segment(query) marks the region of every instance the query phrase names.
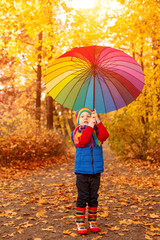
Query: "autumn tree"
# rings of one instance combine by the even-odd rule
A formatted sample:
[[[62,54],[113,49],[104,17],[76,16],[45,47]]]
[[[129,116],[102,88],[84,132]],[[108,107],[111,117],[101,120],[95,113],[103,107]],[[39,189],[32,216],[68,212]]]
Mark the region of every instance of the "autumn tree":
[[[64,1],[59,0],[55,1],[27,1],[13,1],[9,0],[2,3],[3,7],[1,13],[2,17],[4,17],[5,21],[3,26],[10,35],[8,43],[6,47],[6,52],[8,52],[9,56],[14,56],[17,62],[21,65],[22,57],[25,62],[26,71],[32,71],[32,77],[31,81],[36,78],[36,119],[40,122],[41,114],[41,92],[42,78],[45,73],[45,65],[48,66],[48,60],[52,55],[52,57],[62,51],[63,44],[62,40],[65,34],[64,29],[66,27],[67,17],[67,13],[68,9]],[[54,51],[51,51],[51,46],[55,45],[54,46]],[[7,10],[7,15],[4,14]]]
[[[72,21],[70,21],[70,26],[67,31],[68,31],[70,42],[72,47],[77,47],[94,45],[98,45],[102,44],[103,34],[103,30],[104,24],[102,23],[101,10],[99,3],[97,3],[95,7],[90,9],[85,9],[73,10],[72,13]],[[109,18],[108,18],[106,24],[109,20]]]
[[[114,148],[118,151],[124,150],[124,146],[126,143],[126,149],[127,153],[132,152],[135,157],[146,158],[148,149],[155,148],[156,143],[159,141],[159,130],[160,132],[159,123],[159,73],[159,62],[158,58],[159,50],[159,26],[160,28],[159,2],[155,0],[149,1],[148,0],[142,1],[136,0],[138,1],[123,1],[123,5],[122,10],[112,16],[114,17],[115,24],[108,28],[107,32],[110,42],[114,47],[122,50],[134,57],[141,66],[145,75],[145,85],[142,93],[137,100],[130,105],[120,116],[117,123],[117,115],[116,117],[116,121],[113,125],[116,129],[119,134],[115,135],[112,144],[114,146],[114,139],[117,143]],[[120,126],[123,128],[118,132],[117,130]],[[127,146],[128,142],[130,146],[130,151]],[[133,122],[130,122],[129,118],[132,118]],[[133,126],[137,126],[135,131]],[[117,146],[119,140],[119,145],[121,149]],[[128,126],[127,122],[131,123]],[[111,131],[114,131],[113,126]]]

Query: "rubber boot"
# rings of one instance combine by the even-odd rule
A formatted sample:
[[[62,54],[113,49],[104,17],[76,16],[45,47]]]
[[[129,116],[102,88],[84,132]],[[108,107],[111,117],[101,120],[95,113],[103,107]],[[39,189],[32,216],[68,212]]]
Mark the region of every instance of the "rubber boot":
[[[85,208],[76,207],[76,219],[77,233],[81,234],[84,235],[82,234],[87,234],[87,230],[85,226]]]
[[[100,230],[98,226],[97,225],[97,207],[88,207],[88,219],[89,225],[91,232],[99,232]]]

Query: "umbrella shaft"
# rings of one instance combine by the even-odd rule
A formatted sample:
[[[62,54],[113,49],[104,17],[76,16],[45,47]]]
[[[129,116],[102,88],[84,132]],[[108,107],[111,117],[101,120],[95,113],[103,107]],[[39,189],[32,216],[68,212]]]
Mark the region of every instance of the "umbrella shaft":
[[[93,111],[95,108],[95,72],[93,72]]]

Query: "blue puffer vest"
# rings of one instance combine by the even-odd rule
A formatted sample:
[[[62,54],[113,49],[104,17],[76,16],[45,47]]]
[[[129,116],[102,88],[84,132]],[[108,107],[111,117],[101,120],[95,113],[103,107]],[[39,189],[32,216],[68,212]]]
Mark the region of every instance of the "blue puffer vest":
[[[89,144],[84,147],[80,148],[75,146],[76,148],[75,168],[75,173],[88,174],[95,174],[100,173],[104,171],[104,166],[102,146],[97,146],[93,148],[90,148]],[[72,142],[73,140],[73,131],[71,134]]]

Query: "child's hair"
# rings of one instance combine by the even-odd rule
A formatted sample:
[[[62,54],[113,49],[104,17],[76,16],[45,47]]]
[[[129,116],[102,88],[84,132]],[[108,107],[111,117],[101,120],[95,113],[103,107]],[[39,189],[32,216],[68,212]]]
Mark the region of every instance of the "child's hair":
[[[88,108],[82,108],[78,110],[75,115],[76,117],[77,123],[79,126],[79,120],[80,116],[83,112],[87,112],[91,115],[92,114],[92,110]]]

